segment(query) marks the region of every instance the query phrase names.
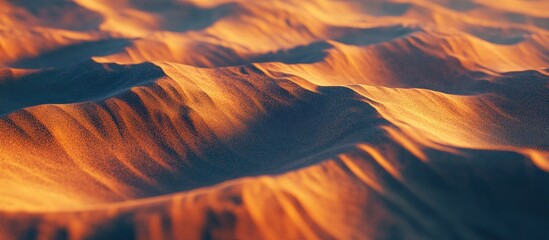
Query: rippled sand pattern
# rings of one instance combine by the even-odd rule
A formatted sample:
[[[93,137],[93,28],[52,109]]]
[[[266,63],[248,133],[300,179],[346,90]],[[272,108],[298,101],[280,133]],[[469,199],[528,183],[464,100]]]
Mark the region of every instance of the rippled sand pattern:
[[[315,0],[274,1],[188,0],[0,0],[0,239],[436,239],[549,239],[549,0],[353,0],[337,1]]]

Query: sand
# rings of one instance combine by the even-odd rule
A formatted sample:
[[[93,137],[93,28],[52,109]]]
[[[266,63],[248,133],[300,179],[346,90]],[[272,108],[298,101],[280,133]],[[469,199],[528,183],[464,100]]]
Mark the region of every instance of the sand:
[[[236,1],[224,0],[185,1],[105,0],[44,1],[34,0],[0,0],[0,239],[547,239],[549,203],[549,1],[489,0]]]

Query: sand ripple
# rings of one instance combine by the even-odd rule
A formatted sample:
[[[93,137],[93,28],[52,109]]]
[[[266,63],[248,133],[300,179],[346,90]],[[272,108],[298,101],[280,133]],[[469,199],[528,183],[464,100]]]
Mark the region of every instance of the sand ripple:
[[[79,0],[71,1],[5,0],[0,2],[0,239],[466,239],[543,239],[549,224],[549,40],[549,1],[432,0],[296,1],[206,1]]]

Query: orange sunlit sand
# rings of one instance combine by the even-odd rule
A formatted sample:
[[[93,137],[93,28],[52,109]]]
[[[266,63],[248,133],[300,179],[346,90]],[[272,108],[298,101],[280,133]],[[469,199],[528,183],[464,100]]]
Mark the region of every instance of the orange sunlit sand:
[[[545,239],[549,222],[549,0],[351,0],[347,1],[115,0],[0,0],[0,239]]]

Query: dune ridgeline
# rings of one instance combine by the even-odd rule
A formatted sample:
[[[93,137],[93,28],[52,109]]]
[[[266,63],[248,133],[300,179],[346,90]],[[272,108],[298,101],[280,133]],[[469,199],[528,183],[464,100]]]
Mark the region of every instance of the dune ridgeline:
[[[549,1],[490,0],[236,1],[215,0],[195,1],[96,0],[52,1],[26,0],[1,0],[0,5],[0,239],[544,239],[548,239],[549,220]]]

